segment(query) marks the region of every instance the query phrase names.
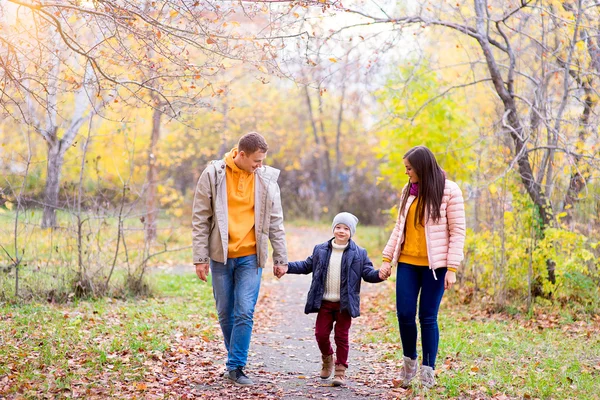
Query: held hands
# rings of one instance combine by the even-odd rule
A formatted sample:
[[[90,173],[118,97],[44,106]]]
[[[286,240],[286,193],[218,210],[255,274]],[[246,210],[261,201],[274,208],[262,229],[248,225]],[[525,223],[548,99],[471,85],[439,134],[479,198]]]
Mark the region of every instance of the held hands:
[[[286,265],[278,265],[273,267],[273,272],[275,276],[279,279],[284,275],[286,274],[288,270],[288,266]]]
[[[195,263],[196,273],[197,275],[202,281],[206,282],[209,272],[209,264],[207,263],[197,263],[196,265]]]
[[[379,278],[383,280],[387,280],[391,275],[391,266],[390,262],[383,262],[379,270]]]
[[[444,285],[445,289],[446,290],[450,289],[452,286],[456,281],[456,273],[453,271],[448,270],[447,272],[446,272]]]

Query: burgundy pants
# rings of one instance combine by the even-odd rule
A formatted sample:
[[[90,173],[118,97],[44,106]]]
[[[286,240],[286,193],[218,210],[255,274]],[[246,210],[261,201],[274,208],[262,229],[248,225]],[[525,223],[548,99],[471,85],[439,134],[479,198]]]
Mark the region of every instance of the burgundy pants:
[[[347,310],[340,311],[340,302],[333,302],[323,301],[317,316],[315,330],[315,335],[321,354],[327,356],[333,354],[334,352],[331,346],[330,337],[332,330],[334,330],[334,338],[336,346],[336,359],[335,363],[349,367],[347,362],[349,349],[349,330],[351,325],[352,319]]]

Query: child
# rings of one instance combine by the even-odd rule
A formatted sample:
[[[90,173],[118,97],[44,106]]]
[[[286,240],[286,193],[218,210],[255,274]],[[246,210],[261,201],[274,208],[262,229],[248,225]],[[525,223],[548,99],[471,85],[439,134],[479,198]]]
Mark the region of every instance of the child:
[[[354,243],[351,238],[355,233],[358,219],[350,213],[343,212],[335,216],[332,226],[334,238],[316,246],[312,255],[303,261],[289,263],[287,272],[293,274],[306,274],[313,273],[311,286],[307,298],[305,314],[318,312],[315,329],[315,336],[322,355],[322,369],[320,375],[323,380],[329,378],[335,369],[333,386],[345,385],[345,372],[348,366],[349,334],[351,319],[359,316],[361,278],[370,283],[377,283],[384,280],[378,270],[374,270],[365,250]],[[333,328],[336,347],[335,364],[330,340],[330,335]]]

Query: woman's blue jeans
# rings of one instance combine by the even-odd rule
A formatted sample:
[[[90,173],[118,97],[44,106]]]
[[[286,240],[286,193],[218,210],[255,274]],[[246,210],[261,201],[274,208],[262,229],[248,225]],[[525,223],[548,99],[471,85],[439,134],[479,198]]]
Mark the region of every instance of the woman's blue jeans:
[[[228,353],[226,366],[230,371],[240,367],[245,367],[247,360],[253,326],[253,315],[260,288],[262,268],[258,268],[256,255],[228,259],[226,264],[211,260],[210,264],[213,290],[220,325],[223,333],[225,345]]]
[[[434,270],[438,280],[435,280],[433,272],[426,266],[416,266],[400,262],[397,269],[396,292],[396,304],[399,327],[404,356],[413,359],[417,359],[417,329],[416,320],[417,302],[419,298],[419,319],[421,330],[421,335],[423,358],[422,364],[435,369],[435,363],[438,350],[439,332],[437,317],[439,308],[444,291],[444,281],[447,268],[441,268]]]

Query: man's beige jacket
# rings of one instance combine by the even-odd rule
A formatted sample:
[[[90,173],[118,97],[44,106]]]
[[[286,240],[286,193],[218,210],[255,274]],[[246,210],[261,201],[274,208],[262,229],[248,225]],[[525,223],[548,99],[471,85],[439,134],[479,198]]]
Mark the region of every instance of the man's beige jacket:
[[[208,263],[210,259],[222,263],[227,263],[228,247],[228,217],[227,186],[225,180],[225,170],[226,166],[224,160],[218,160],[210,163],[203,172],[197,184],[194,200],[192,221],[193,233],[193,263]],[[280,171],[272,167],[264,166],[255,171],[255,226],[257,259],[259,267],[264,267],[268,256],[268,240],[270,240],[273,250],[273,259],[274,265],[287,265],[287,252],[279,187],[277,181]]]

